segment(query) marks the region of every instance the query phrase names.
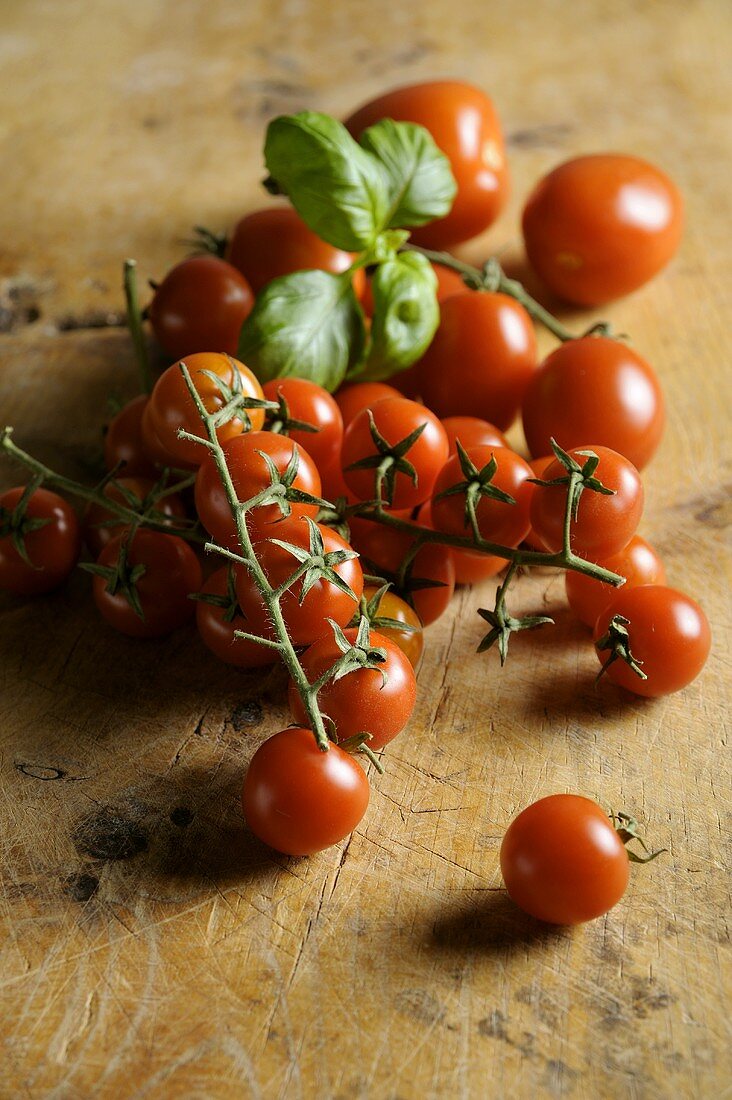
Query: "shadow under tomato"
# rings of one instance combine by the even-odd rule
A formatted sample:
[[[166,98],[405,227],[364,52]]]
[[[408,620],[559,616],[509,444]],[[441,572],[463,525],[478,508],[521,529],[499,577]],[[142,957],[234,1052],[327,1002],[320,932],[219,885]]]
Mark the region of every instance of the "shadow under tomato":
[[[518,908],[503,889],[492,889],[466,904],[447,910],[442,905],[433,918],[431,934],[432,945],[440,951],[461,954],[471,951],[509,955],[534,947],[539,947],[567,939],[572,930],[536,920]]]

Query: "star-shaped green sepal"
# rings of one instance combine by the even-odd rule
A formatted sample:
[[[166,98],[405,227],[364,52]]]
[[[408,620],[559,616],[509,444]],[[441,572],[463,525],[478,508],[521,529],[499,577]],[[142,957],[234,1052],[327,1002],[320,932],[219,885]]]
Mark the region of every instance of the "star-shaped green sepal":
[[[464,480],[453,485],[442,491],[435,497],[435,501],[455,495],[465,495],[465,527],[475,526],[474,522],[477,506],[483,497],[511,505],[517,504],[515,498],[492,483],[498,467],[494,454],[482,468],[477,468],[458,439],[456,444],[459,461]]]
[[[327,581],[352,598],[357,603],[358,599],[350,587],[336,571],[336,567],[346,561],[358,557],[354,550],[338,550],[326,553],[321,532],[317,524],[309,517],[305,517],[309,527],[309,549],[278,539],[269,540],[293,556],[300,566],[282,586],[284,591],[302,575],[302,587],[299,599],[301,605],[309,591],[321,580]]]
[[[426,420],[396,444],[391,444],[382,436],[377,427],[372,412],[368,410],[370,434],[377,452],[347,466],[346,470],[372,469],[376,470],[375,483],[375,496],[378,501],[384,501],[390,505],[393,501],[397,474],[401,473],[410,479],[413,485],[417,486],[418,476],[415,467],[405,457],[426,427]]]

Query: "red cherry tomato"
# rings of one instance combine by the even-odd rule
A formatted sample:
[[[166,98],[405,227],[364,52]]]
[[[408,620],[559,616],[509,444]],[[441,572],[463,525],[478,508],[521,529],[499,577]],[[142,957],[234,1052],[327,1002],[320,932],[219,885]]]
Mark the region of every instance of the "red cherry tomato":
[[[238,608],[233,617],[228,617],[226,608],[196,600],[196,619],[199,635],[206,646],[221,660],[236,667],[253,668],[268,666],[277,661],[277,653],[273,649],[235,636],[235,631],[244,631],[274,639],[274,629],[261,613],[261,597],[251,581],[253,598],[247,609]],[[224,566],[213,573],[202,588],[204,594],[226,598],[229,592],[229,566]],[[253,606],[257,617],[256,630],[250,614]]]
[[[416,671],[421,663],[424,645],[423,625],[416,612],[408,603],[389,589],[381,597],[376,607],[376,617],[393,620],[413,629],[402,629],[385,625],[381,621],[374,625],[378,633],[399,647]],[[363,597],[368,603],[375,596],[377,589],[371,585],[364,588]]]
[[[377,523],[364,521],[352,533],[353,544],[362,556],[362,563],[367,572],[391,581],[395,592],[414,608],[425,627],[436,621],[447,609],[454,591],[455,581],[455,566],[451,554],[446,553],[444,547],[434,544],[425,544],[417,552],[406,572],[403,583],[399,583],[398,573],[402,564],[413,545],[414,539],[410,534],[385,527]]]
[[[444,546],[442,551],[452,559],[455,571],[455,583],[459,585],[471,585],[492,577],[501,572],[508,564],[506,559],[474,551]],[[420,507],[417,516],[417,522],[423,526],[434,529],[431,512],[432,502],[428,501]]]
[[[344,427],[348,426],[362,410],[373,407],[378,401],[388,397],[397,398],[402,396],[398,390],[391,386],[380,382],[363,382],[361,383],[352,383],[341,387],[335,395],[335,399],[341,411]]]
[[[67,579],[77,562],[81,546],[78,521],[72,507],[54,492],[41,488],[36,489],[27,502],[25,516],[29,521],[42,520],[44,525],[26,533],[23,538],[25,552],[31,564],[26,563],[13,544],[11,524],[13,514],[26,489],[22,486],[7,490],[0,497],[0,588],[19,595],[34,595],[48,592],[58,587]]]
[[[340,409],[330,393],[312,381],[301,378],[290,377],[269,381],[263,387],[264,397],[270,401],[278,401],[280,396],[285,400],[290,418],[314,426],[318,431],[310,432],[296,428],[278,427],[280,422],[276,413],[267,423],[269,430],[280,430],[300,446],[306,450],[320,471],[335,465],[339,461],[343,432],[343,421]]]
[[[228,469],[239,500],[243,502],[256,496],[271,484],[270,473],[264,455],[271,459],[280,473],[284,473],[296,452],[299,460],[298,469],[292,487],[316,496],[320,495],[321,483],[317,468],[307,452],[288,437],[264,431],[254,431],[231,438],[223,448]],[[228,501],[213,457],[208,453],[198,470],[195,487],[195,503],[199,518],[214,539],[224,546],[234,550],[238,544],[237,532]],[[272,503],[252,510],[248,518],[249,531],[262,536],[266,526],[277,523],[283,516],[278,504]],[[314,505],[300,505],[296,503],[291,506],[295,515],[317,515],[318,508]]]
[[[149,638],[167,635],[187,622],[194,615],[194,602],[189,599],[190,594],[201,589],[202,581],[201,565],[190,545],[177,536],[140,528],[129,543],[127,551],[128,567],[144,566],[144,571],[137,582],[136,588],[144,619],[140,618],[122,588],[112,594],[107,590],[108,580],[96,574],[93,578],[93,595],[98,610],[108,623],[123,634],[141,638]],[[126,533],[115,537],[103,548],[97,564],[116,568]]]
[[[626,578],[621,591],[625,592],[642,585],[664,585],[666,580],[665,568],[661,559],[652,546],[638,535],[634,535],[626,547],[612,556],[594,559],[595,563]],[[576,572],[568,571],[565,575],[566,591],[569,605],[574,615],[592,629],[599,615],[618,593],[619,589],[593,578]]]
[[[599,660],[604,664],[611,655],[610,649],[597,649],[599,640],[606,635],[611,620],[616,614],[630,621],[625,628],[628,632],[630,652],[647,678],[642,680],[622,659],[614,660],[607,669],[607,677],[638,696],[657,697],[681,690],[697,677],[706,663],[711,644],[711,633],[706,615],[696,602],[682,592],[660,585],[646,585],[625,591],[620,589],[599,615],[593,634]]]
[[[524,809],[511,823],[504,837],[500,852],[501,871],[510,897],[518,906],[537,919],[560,925],[572,925],[593,919],[607,912],[621,899],[626,890],[629,876],[629,859],[623,844],[607,815],[594,801],[577,795],[559,794],[543,798]]]
[[[576,157],[558,166],[539,182],[527,200],[523,215],[523,234],[529,260],[537,273],[553,293],[579,306],[597,306],[633,291],[657,274],[676,253],[682,234],[683,206],[680,194],[669,178],[653,165],[633,156],[607,154]]]
[[[237,269],[223,260],[211,255],[201,255],[186,259],[171,269],[157,288],[147,312],[158,344],[172,357],[178,359],[200,352],[216,351],[236,355],[241,327],[253,307],[254,297],[250,285]]]
[[[82,522],[82,529],[84,541],[94,557],[98,557],[105,545],[128,528],[124,520],[118,519],[113,512],[96,503],[89,503],[85,509]],[[141,477],[119,477],[108,483],[104,489],[104,495],[117,502],[140,512],[156,484],[153,479]],[[185,509],[179,494],[171,493],[159,498],[154,505],[154,511],[162,516],[181,519],[185,517]],[[132,494],[136,501],[133,505],[126,497],[124,491]]]
[[[371,738],[367,743],[370,749],[378,751],[395,738],[407,725],[416,701],[416,681],[412,665],[400,648],[379,632],[371,631],[370,646],[386,651],[386,661],[378,669],[357,669],[337,680],[328,680],[318,694],[319,709],[334,722],[338,740],[342,741],[362,732],[370,732]],[[300,660],[309,682],[313,683],[343,655],[332,635],[320,638],[306,650]],[[294,682],[290,681],[288,697],[291,712],[295,721],[301,724],[307,723],[307,714]],[[343,632],[349,642],[354,643],[358,632],[354,627]],[[384,683],[382,669],[387,678]]]
[[[412,240],[429,248],[445,249],[475,237],[495,221],[508,196],[509,182],[502,132],[497,114],[491,100],[479,89],[461,81],[428,82],[397,88],[365,104],[348,118],[345,125],[356,138],[367,128],[383,118],[411,122],[424,126],[432,135],[437,145],[448,157],[459,188],[449,215],[412,231]]]
[[[180,459],[169,453],[161,442],[156,429],[154,413],[151,404],[148,398],[142,412],[140,423],[140,434],[144,452],[147,456],[152,469],[150,476],[154,477],[160,473],[161,469],[181,466]],[[185,466],[190,468],[190,464],[186,463]]]
[[[323,241],[305,224],[291,206],[278,206],[259,210],[245,216],[237,224],[232,234],[227,253],[227,260],[245,276],[256,294],[274,278],[308,269],[318,269],[337,274],[345,271],[353,264],[354,256]],[[354,273],[353,287],[357,296],[363,292],[365,281],[364,271],[360,269]]]
[[[386,442],[394,446],[423,424],[424,430],[405,454],[404,459],[413,466],[416,474],[416,484],[405,472],[397,471],[391,504],[396,510],[416,507],[429,497],[436,478],[448,455],[447,437],[439,421],[428,409],[404,398],[386,398],[376,403],[370,411],[377,429]],[[351,421],[345,431],[342,450],[342,459],[345,482],[359,499],[367,500],[375,498],[375,468],[349,469],[351,464],[378,454],[370,429],[369,410],[364,410]]]
[[[194,434],[204,435],[204,428],[180,369],[180,363],[176,363],[167,369],[157,381],[150,398],[149,409],[151,424],[161,446],[180,466],[193,467],[200,465],[207,453],[201,445],[178,437],[178,430],[182,428]],[[211,414],[226,405],[226,399],[210,375],[215,375],[225,385],[232,388],[238,376],[243,396],[262,400],[262,388],[252,372],[243,364],[225,354],[203,352],[193,355],[186,355],[184,362],[206,409]],[[245,430],[245,423],[241,418],[235,417],[219,428],[216,435],[222,444]],[[260,429],[264,421],[263,409],[251,409],[248,415],[252,430]]]
[[[470,416],[455,416],[442,419],[442,424],[448,437],[450,456],[457,453],[456,441],[459,441],[464,449],[474,446],[484,445],[511,449],[509,444],[504,435],[493,425],[479,418]]]
[[[427,352],[415,365],[395,376],[394,383],[408,396],[418,396],[440,417],[471,415],[486,420],[501,430],[507,429],[516,417],[527,386],[533,376],[537,363],[536,337],[530,317],[521,305],[506,295],[466,290],[449,298],[442,304],[440,326]]]
[[[114,469],[122,463],[121,473],[125,476],[156,477],[156,467],[145,447],[142,431],[142,416],[148,404],[148,396],[143,394],[128,402],[112,419],[107,429],[104,439],[104,457],[105,465],[108,470]]]
[[[613,490],[613,495],[606,495],[586,488],[580,498],[577,520],[572,521],[570,543],[574,552],[593,561],[596,555],[608,556],[618,552],[627,545],[636,530],[642,514],[644,497],[642,484],[637,470],[627,459],[610,449],[592,444],[578,448],[571,448],[568,453],[582,466],[587,460],[579,451],[591,450],[601,459],[594,474],[606,488]],[[531,526],[535,534],[551,552],[558,552],[562,548],[567,485],[537,486],[531,501],[530,512]],[[546,469],[542,477],[548,481],[566,476],[567,471],[556,458]]]
[[[533,456],[549,453],[551,437],[562,441],[563,447],[576,446],[589,438],[622,454],[640,470],[652,458],[660,441],[665,423],[664,401],[656,373],[647,362],[623,343],[609,338],[590,336],[566,342],[551,353],[531,379],[523,400],[523,426],[529,448]]]
[[[267,739],[255,752],[244,780],[242,803],[247,824],[257,837],[279,852],[296,856],[311,855],[339,842],[355,829],[369,805],[369,785],[365,773],[354,757],[333,744],[326,753],[320,750],[311,731],[304,728],[290,727]]]
[[[495,459],[497,468],[490,484],[515,499],[514,505],[485,495],[478,498],[475,510],[478,528],[483,538],[502,545],[514,547],[528,534],[530,527],[529,510],[534,490],[528,479],[532,477],[532,471],[528,464],[514,452],[506,448],[485,446],[475,446],[467,449],[467,456],[479,471]],[[471,534],[471,527],[465,512],[466,492],[440,498],[442,492],[465,481],[458,456],[454,455],[444,466],[435,483],[431,511],[432,519],[436,528],[449,534],[460,535]]]
[[[555,460],[555,456],[551,454],[530,460],[529,464],[532,470],[532,474],[533,478],[543,478],[546,470]],[[546,552],[546,548],[534,531],[533,526],[525,537],[524,544],[528,549],[542,552]],[[540,490],[540,486],[532,485],[532,500],[535,493]],[[530,503],[529,512],[531,517],[531,505]]]

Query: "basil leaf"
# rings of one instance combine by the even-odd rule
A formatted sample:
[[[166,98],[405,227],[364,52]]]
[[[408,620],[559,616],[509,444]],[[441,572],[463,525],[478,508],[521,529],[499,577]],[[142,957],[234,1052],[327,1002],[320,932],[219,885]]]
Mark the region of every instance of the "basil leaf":
[[[410,226],[420,226],[449,213],[457,191],[457,185],[451,170],[450,161],[435,143],[431,135],[424,127],[411,123],[384,119],[364,131],[360,139],[361,145],[381,162],[389,180],[389,207],[387,228],[399,228]]]
[[[429,261],[419,253],[405,252],[381,264],[372,275],[371,284],[374,306],[369,353],[363,368],[354,372],[360,380],[381,380],[407,368],[424,354],[432,339],[439,323],[440,314],[436,296],[437,278]]]
[[[341,123],[326,115],[307,111],[291,116],[279,116],[268,125],[264,150],[267,169],[305,222],[319,237],[336,247],[350,251],[361,251],[367,248],[386,225],[389,204],[386,175],[377,160],[358,145]]]
[[[365,341],[364,317],[352,288],[350,274],[335,275],[321,270],[307,270],[275,278],[258,295],[254,308],[243,324],[239,340],[238,357],[253,370],[262,383],[280,377],[295,376],[308,378],[331,391],[338,387],[347,373],[362,357]]]

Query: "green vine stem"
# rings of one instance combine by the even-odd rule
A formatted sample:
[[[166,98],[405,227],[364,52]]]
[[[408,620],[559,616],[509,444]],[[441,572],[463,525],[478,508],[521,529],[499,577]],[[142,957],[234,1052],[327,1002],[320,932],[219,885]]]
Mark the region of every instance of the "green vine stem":
[[[142,319],[137,284],[136,261],[132,259],[126,259],[123,266],[123,280],[127,312],[127,321],[134,347],[142,382],[143,392],[150,394],[153,388],[154,381]]]

